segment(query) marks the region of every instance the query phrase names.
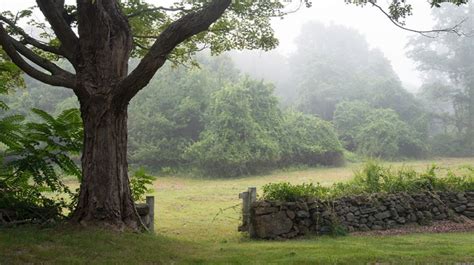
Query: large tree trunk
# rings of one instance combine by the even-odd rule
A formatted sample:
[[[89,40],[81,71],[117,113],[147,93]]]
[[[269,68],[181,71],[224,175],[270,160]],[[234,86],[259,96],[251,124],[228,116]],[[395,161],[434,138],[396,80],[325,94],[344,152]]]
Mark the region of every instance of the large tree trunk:
[[[81,111],[84,124],[84,147],[82,159],[83,176],[78,204],[72,219],[82,224],[105,225],[116,227],[120,229],[124,227],[137,228],[139,223],[132,198],[127,172],[128,168],[127,161],[127,113],[126,108],[115,108],[110,100],[98,98],[96,102],[81,106]]]
[[[136,212],[132,198],[127,171],[127,110],[128,100],[117,95],[117,84],[127,76],[128,68],[128,61],[132,47],[132,37],[130,27],[126,18],[121,11],[118,1],[108,0],[97,1],[82,0],[78,2],[78,30],[80,37],[76,55],[77,94],[81,105],[81,112],[84,125],[84,146],[82,160],[83,177],[80,190],[78,205],[73,215],[73,220],[82,224],[107,225],[118,228],[130,227],[134,229],[138,228],[139,218]]]

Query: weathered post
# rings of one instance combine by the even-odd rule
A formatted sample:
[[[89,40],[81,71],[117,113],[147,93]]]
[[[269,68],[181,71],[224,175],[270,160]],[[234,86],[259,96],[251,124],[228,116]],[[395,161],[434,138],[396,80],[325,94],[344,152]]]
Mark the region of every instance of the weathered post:
[[[242,224],[238,229],[238,231],[245,232],[243,231],[248,231],[249,223],[248,224],[250,211],[249,198],[249,192],[243,192],[239,194],[239,198],[242,199]]]
[[[149,208],[148,221],[148,228],[150,232],[154,233],[154,196],[147,196],[146,199],[146,204],[147,204]]]
[[[248,190],[248,222],[247,220],[249,236],[252,238],[255,238],[256,233],[255,232],[254,227],[251,221],[253,218],[251,208],[252,202],[253,204],[256,200],[257,191],[256,193],[256,187],[249,187]]]

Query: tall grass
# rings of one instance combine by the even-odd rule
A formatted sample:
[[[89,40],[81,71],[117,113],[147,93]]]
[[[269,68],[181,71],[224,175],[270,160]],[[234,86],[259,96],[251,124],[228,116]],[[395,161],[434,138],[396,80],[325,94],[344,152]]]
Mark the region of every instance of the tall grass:
[[[405,192],[412,193],[424,191],[461,191],[474,190],[474,168],[466,166],[459,168],[458,174],[451,170],[445,170],[435,165],[433,165],[422,172],[418,172],[409,167],[403,167],[399,169],[384,166],[380,163],[376,161],[369,161],[364,165],[362,169],[355,172],[355,176],[351,181],[336,183],[329,187],[322,186],[318,183],[306,183],[294,185],[289,183],[271,183],[263,186],[263,199],[292,201],[302,198],[309,198],[332,199],[343,196],[376,193],[390,193]]]

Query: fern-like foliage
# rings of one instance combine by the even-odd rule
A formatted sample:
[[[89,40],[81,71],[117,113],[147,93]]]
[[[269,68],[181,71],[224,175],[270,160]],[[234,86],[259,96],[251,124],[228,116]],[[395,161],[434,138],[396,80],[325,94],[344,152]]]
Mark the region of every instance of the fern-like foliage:
[[[65,208],[73,209],[77,192],[71,190],[63,181],[65,175],[81,178],[81,171],[72,157],[80,154],[82,147],[83,130],[80,113],[77,109],[66,110],[56,117],[52,116],[44,111],[37,109],[31,111],[40,118],[40,122],[23,123],[24,117],[20,116],[11,116],[0,120],[0,142],[5,145],[6,149],[0,157],[1,162],[0,177],[0,210],[10,209],[10,215],[13,211],[15,217],[10,220],[21,219],[45,220],[61,216]],[[71,197],[66,200],[64,195]]]

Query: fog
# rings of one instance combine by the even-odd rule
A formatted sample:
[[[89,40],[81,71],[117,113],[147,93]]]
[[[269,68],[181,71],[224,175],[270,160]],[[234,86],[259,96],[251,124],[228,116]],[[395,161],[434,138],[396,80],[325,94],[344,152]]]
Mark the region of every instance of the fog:
[[[318,21],[327,24],[338,24],[347,26],[356,29],[366,37],[371,47],[380,49],[391,62],[394,69],[399,76],[403,83],[405,88],[413,92],[417,90],[421,84],[420,74],[416,69],[414,62],[405,56],[405,47],[409,37],[415,34],[398,28],[389,21],[381,12],[370,6],[361,7],[345,4],[343,0],[314,0],[312,8],[307,8],[303,6],[299,7],[299,1],[286,2],[286,10],[290,12],[297,11],[288,15],[283,19],[277,18],[273,19],[273,27],[280,43],[276,51],[286,56],[295,51],[295,45],[294,40],[298,35],[303,24],[309,21]],[[430,16],[431,9],[429,5],[426,1],[413,1],[414,10],[414,14],[407,19],[407,27],[420,30],[431,29],[433,26],[433,22]],[[14,1],[2,0],[0,4],[0,11],[9,10],[13,12],[35,5],[35,1],[31,0],[16,0]],[[164,1],[152,0],[146,1],[158,5]],[[382,6],[386,6],[389,1],[380,1]],[[36,17],[42,20],[42,16],[38,14]]]

